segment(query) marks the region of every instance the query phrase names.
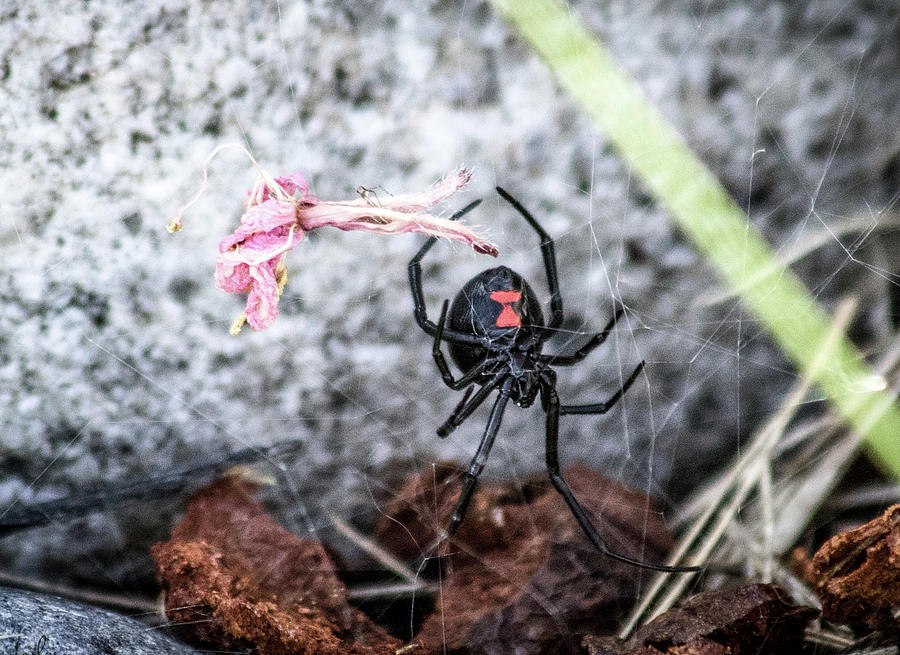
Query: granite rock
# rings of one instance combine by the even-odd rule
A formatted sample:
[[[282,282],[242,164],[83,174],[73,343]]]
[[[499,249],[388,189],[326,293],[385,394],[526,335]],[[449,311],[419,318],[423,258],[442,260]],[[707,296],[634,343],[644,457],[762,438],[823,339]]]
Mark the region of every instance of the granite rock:
[[[127,653],[131,655],[190,655],[196,651],[134,619],[109,611],[56,597],[22,590],[0,587],[0,652],[9,655],[96,655],[100,653]]]

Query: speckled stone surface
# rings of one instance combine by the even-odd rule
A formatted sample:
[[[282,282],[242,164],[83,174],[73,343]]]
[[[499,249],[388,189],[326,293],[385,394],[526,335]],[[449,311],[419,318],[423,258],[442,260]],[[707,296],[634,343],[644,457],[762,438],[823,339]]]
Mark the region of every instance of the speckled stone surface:
[[[0,587],[0,653],[7,655],[97,655],[101,653],[139,655],[190,655],[196,651],[131,618],[98,608],[47,595]]]
[[[603,349],[559,377],[563,402],[600,401],[643,358],[648,368],[621,406],[605,417],[566,417],[560,429],[564,464],[583,461],[663,499],[678,497],[736,452],[741,441],[767,416],[795,375],[751,317],[731,299],[578,108],[556,87],[547,70],[487,2],[375,3],[221,1],[143,3],[4,0],[0,13],[0,510],[64,495],[90,483],[130,478],[246,447],[295,438],[307,444],[301,458],[279,460],[291,483],[268,494],[291,529],[323,528],[325,510],[366,527],[401,474],[436,459],[468,459],[487,417],[481,412],[444,441],[433,434],[460,397],[444,387],[430,357],[431,341],[414,326],[405,265],[423,240],[321,230],[292,252],[282,314],[270,329],[233,338],[226,331],[243,302],[212,287],[217,241],[234,227],[255,172],[240,155],[226,153],[213,163],[208,193],[185,217],[185,229],[174,237],[163,230],[168,217],[197,190],[201,164],[213,146],[242,140],[271,173],[304,172],[319,198],[350,198],[359,184],[387,194],[422,188],[462,163],[476,172],[471,187],[441,209],[446,214],[477,196],[487,200],[469,219],[499,243],[506,263],[545,290],[536,239],[491,190],[500,183],[532,210],[556,239],[568,320],[549,352],[604,326],[616,300],[627,307],[626,319]],[[825,307],[852,290],[864,308],[852,335],[874,355],[890,333],[891,242],[881,226],[893,215],[900,174],[899,10],[893,2],[577,2],[572,6],[716,173],[778,251],[787,254],[824,234],[823,244],[795,267]],[[0,543],[0,558],[17,573],[126,589],[151,583],[147,546],[165,536],[181,501],[173,498],[36,529]],[[485,475],[515,478],[543,467],[542,413],[510,407]],[[440,244],[424,265],[430,311],[490,261],[456,245]],[[319,533],[353,555],[330,531]]]

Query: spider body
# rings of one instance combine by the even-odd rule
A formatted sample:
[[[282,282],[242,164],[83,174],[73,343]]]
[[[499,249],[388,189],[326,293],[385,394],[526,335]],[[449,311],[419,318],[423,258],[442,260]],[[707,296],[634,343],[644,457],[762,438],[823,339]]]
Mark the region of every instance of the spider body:
[[[449,308],[448,319],[450,330],[488,339],[490,346],[454,343],[449,344],[450,357],[465,375],[491,358],[501,355],[496,361],[484,367],[476,380],[483,385],[505,368],[519,382],[511,388],[510,399],[520,407],[528,407],[534,402],[538,389],[535,373],[537,360],[547,336],[540,305],[535,293],[523,277],[505,266],[487,269],[469,280],[457,294]]]
[[[546,416],[545,444],[546,466],[552,485],[561,494],[581,528],[596,548],[611,558],[640,567],[673,572],[696,571],[697,567],[672,567],[648,563],[610,551],[562,476],[558,459],[558,438],[559,416],[569,414],[603,414],[616,404],[642,371],[644,363],[640,363],[612,396],[603,402],[581,405],[561,405],[556,389],[556,375],[552,365],[568,366],[579,362],[590,352],[605,341],[624,310],[620,308],[601,332],[594,334],[585,345],[568,354],[546,355],[542,351],[545,342],[563,323],[562,297],[559,286],[553,240],[525,208],[499,186],[497,192],[516,209],[538,235],[550,296],[549,320],[545,323],[540,303],[534,291],[522,276],[504,266],[487,269],[469,280],[455,296],[448,316],[448,301],[444,301],[438,324],[428,319],[421,279],[421,261],[437,239],[430,238],[408,264],[408,271],[416,321],[422,330],[433,337],[432,356],[445,384],[453,390],[467,389],[449,418],[436,431],[444,438],[463,422],[496,390],[497,395],[477,451],[463,476],[462,487],[447,530],[449,539],[463,520],[479,477],[485,465],[509,401],[523,408],[530,407],[539,396]],[[463,374],[455,378],[441,350],[444,342],[448,344],[451,358]],[[457,219],[478,205],[476,200],[451,218]]]

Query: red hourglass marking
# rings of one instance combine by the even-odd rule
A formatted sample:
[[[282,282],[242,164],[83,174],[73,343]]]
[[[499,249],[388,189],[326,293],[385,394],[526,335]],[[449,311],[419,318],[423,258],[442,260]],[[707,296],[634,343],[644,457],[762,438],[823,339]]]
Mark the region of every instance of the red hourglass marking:
[[[521,291],[495,291],[490,294],[490,298],[503,306],[495,324],[498,327],[513,327],[522,325],[520,317],[513,308],[511,304],[520,300],[521,296]]]

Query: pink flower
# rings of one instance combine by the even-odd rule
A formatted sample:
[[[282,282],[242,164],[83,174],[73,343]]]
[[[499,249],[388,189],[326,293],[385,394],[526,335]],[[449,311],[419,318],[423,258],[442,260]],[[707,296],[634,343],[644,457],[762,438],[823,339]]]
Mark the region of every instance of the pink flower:
[[[298,225],[298,210],[300,206],[294,193],[299,191],[301,203],[307,198],[315,202],[315,197],[306,195],[307,185],[302,175],[298,173],[288,177],[276,178],[275,182],[284,195],[272,196],[267,187],[258,185],[250,193],[245,204],[246,210],[241,219],[241,225],[235,232],[221,240],[215,273],[216,287],[228,293],[248,293],[244,317],[254,330],[268,327],[278,314],[278,300],[287,281],[287,274],[283,262],[285,254],[303,239],[306,231]],[[240,330],[240,325],[234,324],[231,331]]]
[[[497,256],[497,248],[460,223],[422,213],[427,208],[448,197],[467,183],[471,176],[466,170],[459,170],[424,192],[373,198],[366,192],[356,199],[340,202],[321,201],[309,193],[305,178],[299,173],[273,179],[265,174],[248,194],[240,226],[220,242],[215,274],[216,287],[230,293],[247,293],[245,312],[232,324],[231,333],[237,334],[245,321],[258,330],[269,326],[278,315],[278,301],[288,279],[284,260],[287,253],[302,241],[307,231],[329,225],[344,230],[365,230],[390,234],[417,232],[461,241],[470,245],[478,252]],[[180,217],[187,205],[169,225],[170,232],[181,228]]]

